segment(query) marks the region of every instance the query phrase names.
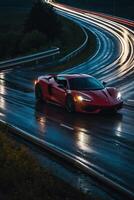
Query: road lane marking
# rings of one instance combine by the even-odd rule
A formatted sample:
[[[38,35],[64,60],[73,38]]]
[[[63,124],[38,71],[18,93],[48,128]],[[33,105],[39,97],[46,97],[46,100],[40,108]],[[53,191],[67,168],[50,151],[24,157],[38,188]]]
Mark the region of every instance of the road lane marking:
[[[133,102],[134,104],[134,100],[130,99],[126,101],[131,102]]]
[[[74,130],[74,128],[62,123],[61,122],[60,126],[70,130]]]
[[[132,107],[134,107],[134,100],[133,99],[129,99],[125,101],[124,100],[124,105]]]

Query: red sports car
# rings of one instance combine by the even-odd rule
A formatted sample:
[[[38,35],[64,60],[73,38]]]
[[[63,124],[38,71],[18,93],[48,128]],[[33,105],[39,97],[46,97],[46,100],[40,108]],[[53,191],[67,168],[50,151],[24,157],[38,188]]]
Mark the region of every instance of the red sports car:
[[[51,75],[40,76],[36,82],[35,83],[35,96],[37,101],[53,102],[61,106],[66,108],[69,112],[75,112],[73,111],[80,112],[93,113],[97,113],[103,110],[117,111],[118,109],[122,108],[123,102],[121,97],[121,93],[116,90],[118,89],[111,87],[105,87],[105,84],[100,82],[95,78],[89,75],[83,74],[72,74],[74,75],[67,74],[53,75],[49,74]]]

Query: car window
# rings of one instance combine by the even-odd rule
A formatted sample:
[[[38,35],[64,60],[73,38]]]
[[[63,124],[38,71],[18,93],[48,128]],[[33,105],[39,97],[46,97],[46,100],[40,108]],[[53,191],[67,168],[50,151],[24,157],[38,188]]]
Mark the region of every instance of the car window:
[[[67,85],[67,81],[65,80],[58,80],[58,82],[57,80],[58,84],[63,85],[66,89]]]
[[[63,77],[56,77],[55,80],[56,81],[58,85],[63,85],[66,89],[67,87],[67,80]]]
[[[69,83],[71,91],[72,90],[99,90],[104,88],[104,87],[101,83],[101,82],[96,79],[92,77],[81,77],[79,78],[75,78],[69,79]]]

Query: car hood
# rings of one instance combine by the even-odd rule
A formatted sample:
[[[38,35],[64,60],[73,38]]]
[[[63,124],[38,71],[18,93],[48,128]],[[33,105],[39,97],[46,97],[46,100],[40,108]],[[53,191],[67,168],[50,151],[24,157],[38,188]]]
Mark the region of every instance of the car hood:
[[[106,88],[105,88],[101,90],[97,90],[83,91],[79,91],[79,94],[84,96],[88,98],[91,98],[93,101],[92,102],[98,105],[107,105],[111,104],[116,103],[117,99],[114,97],[112,97]]]

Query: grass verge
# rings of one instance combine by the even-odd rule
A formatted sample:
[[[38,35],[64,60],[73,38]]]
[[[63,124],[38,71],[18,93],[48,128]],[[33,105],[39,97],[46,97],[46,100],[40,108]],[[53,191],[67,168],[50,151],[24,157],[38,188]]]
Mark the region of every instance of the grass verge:
[[[43,200],[41,199],[50,200],[72,200],[76,199],[81,200],[89,200],[89,197],[86,197],[83,193],[76,189],[75,189],[63,181],[58,178],[54,176],[48,171],[40,166],[38,162],[30,153],[26,147],[13,140],[8,132],[9,131],[5,125],[0,125],[0,199],[5,200],[31,200],[29,199],[36,200]]]

